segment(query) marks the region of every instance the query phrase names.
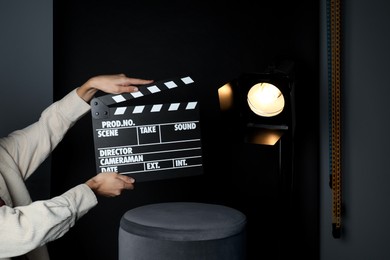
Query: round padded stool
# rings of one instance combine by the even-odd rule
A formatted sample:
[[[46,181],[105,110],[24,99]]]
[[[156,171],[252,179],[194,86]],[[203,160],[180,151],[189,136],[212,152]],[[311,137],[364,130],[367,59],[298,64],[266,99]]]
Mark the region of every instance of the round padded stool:
[[[246,252],[245,236],[246,216],[236,209],[220,205],[189,202],[169,202],[146,205],[138,207],[128,211],[121,217],[119,232],[119,260],[223,260],[245,260]]]

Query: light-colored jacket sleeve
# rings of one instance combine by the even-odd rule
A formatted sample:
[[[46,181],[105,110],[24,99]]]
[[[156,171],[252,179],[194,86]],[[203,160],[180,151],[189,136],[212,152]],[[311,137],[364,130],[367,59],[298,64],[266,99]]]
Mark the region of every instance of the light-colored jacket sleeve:
[[[0,258],[4,258],[24,254],[36,248],[62,236],[74,225],[76,221],[97,204],[97,199],[93,191],[85,184],[81,184],[69,190],[61,195],[48,200],[36,201],[32,204],[23,180],[30,176],[47,157],[63,138],[67,131],[74,125],[76,121],[90,110],[90,106],[78,96],[75,89],[67,95],[44,110],[37,122],[21,130],[17,130],[6,137],[0,139],[0,150],[2,154],[0,165],[0,197],[7,202],[5,206],[0,207]]]
[[[77,120],[87,113],[90,109],[90,105],[79,97],[75,89],[60,100],[54,103],[43,111],[38,121],[23,129],[12,132],[9,136],[1,139],[1,144],[8,152],[18,166],[21,173],[24,179],[28,178],[49,155],[62,139],[71,126],[73,126]]]
[[[48,200],[36,201],[29,205],[11,208],[7,206],[0,207],[0,219],[3,223],[0,224],[0,239],[1,243],[0,258],[24,254],[36,248],[62,236],[75,224],[76,220],[88,212],[91,208],[97,204],[97,200],[92,190],[85,184],[80,184],[61,195]]]

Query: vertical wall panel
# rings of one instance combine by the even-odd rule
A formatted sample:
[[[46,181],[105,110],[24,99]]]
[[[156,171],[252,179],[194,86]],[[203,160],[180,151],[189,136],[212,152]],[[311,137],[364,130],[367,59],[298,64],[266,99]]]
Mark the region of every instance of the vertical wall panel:
[[[0,104],[1,118],[0,135],[5,136],[14,130],[23,128],[37,120],[44,108],[51,104],[53,99],[53,90],[52,86],[53,78],[53,23],[52,0],[22,0],[10,1],[2,0],[0,4],[0,94],[1,100]],[[50,159],[48,159],[30,179],[28,183],[33,198],[48,198],[50,189]]]

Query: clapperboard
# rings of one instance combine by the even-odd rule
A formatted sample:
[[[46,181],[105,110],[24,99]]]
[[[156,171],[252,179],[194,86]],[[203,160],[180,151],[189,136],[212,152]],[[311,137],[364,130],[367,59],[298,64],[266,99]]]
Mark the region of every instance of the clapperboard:
[[[97,173],[104,172],[116,172],[134,177],[137,182],[197,175],[202,174],[203,170],[202,160],[201,133],[199,119],[199,101],[164,103],[159,103],[129,106],[120,106],[122,102],[150,95],[154,95],[164,91],[172,91],[176,88],[192,86],[194,82],[191,77],[183,77],[155,82],[149,85],[141,85],[138,92],[115,95],[109,94],[93,98],[91,102],[91,109]]]

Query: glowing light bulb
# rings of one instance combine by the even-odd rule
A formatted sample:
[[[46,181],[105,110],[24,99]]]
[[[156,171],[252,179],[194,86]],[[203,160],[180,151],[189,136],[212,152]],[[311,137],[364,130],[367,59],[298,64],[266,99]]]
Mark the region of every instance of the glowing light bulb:
[[[275,86],[269,83],[258,83],[251,88],[248,93],[247,97],[247,101],[250,108],[255,114],[266,117],[270,117],[275,116],[282,112],[285,104],[285,101],[283,95],[279,89]]]

